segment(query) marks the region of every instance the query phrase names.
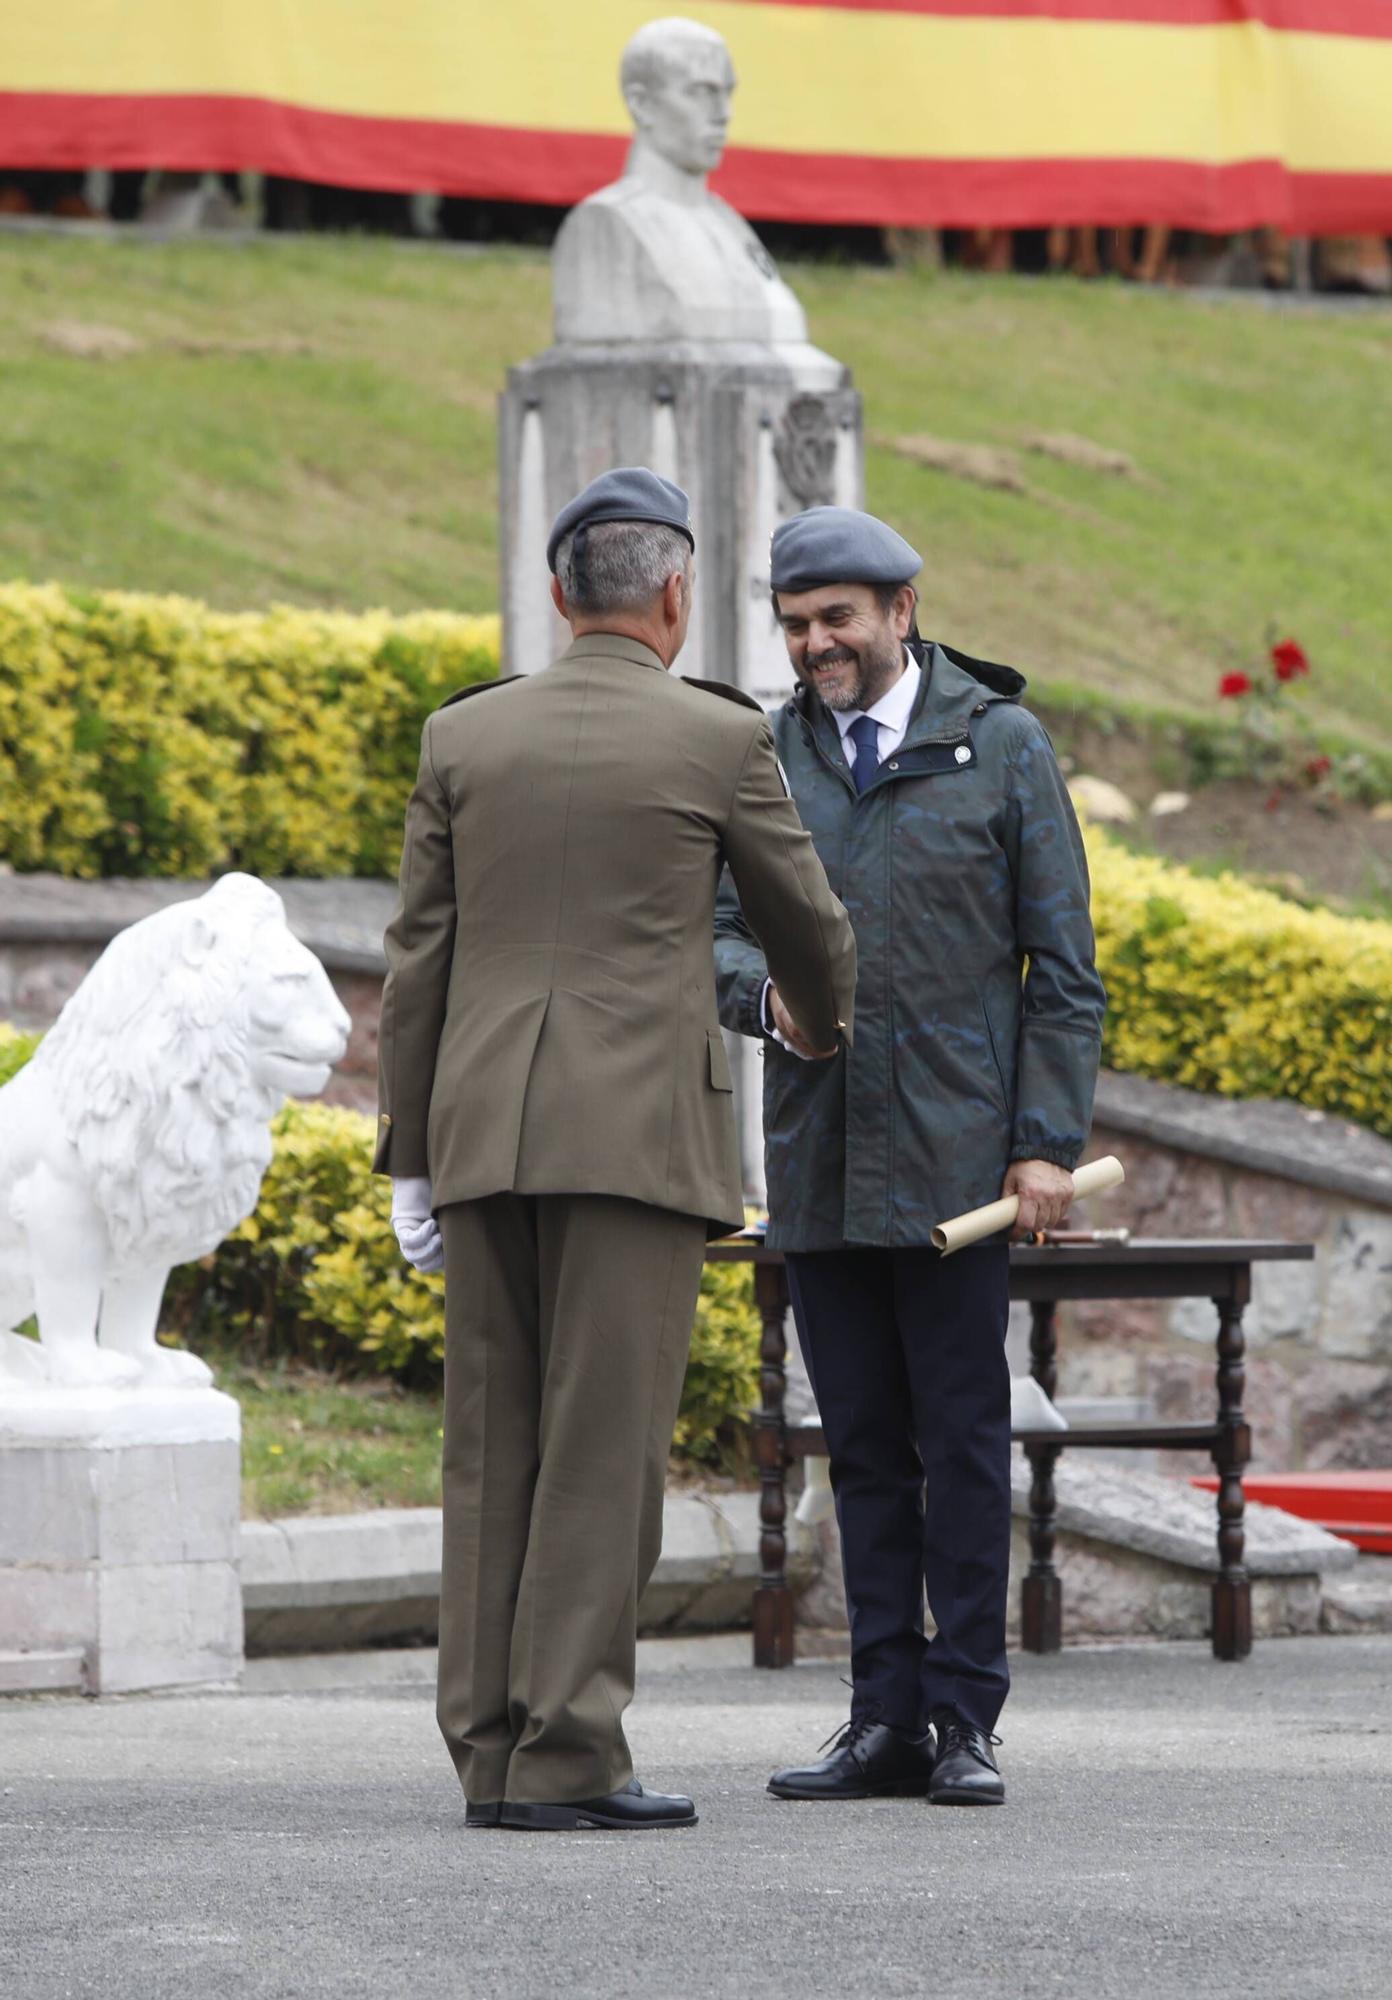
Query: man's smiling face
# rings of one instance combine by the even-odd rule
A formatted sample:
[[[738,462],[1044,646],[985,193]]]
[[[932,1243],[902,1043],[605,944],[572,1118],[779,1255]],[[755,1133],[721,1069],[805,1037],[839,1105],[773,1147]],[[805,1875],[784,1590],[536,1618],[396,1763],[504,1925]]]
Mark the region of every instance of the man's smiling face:
[[[904,643],[912,624],[916,596],[911,585],[901,585],[886,604],[874,587],[866,584],[836,583],[801,592],[776,592],[777,611],[792,665],[800,680],[815,689],[828,708],[844,711],[870,708],[900,676],[904,667]]]

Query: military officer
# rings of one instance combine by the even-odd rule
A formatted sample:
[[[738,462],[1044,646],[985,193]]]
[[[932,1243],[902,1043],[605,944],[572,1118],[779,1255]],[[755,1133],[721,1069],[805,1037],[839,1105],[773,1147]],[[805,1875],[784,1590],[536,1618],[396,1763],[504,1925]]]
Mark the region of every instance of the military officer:
[[[764,713],[736,689],[668,674],[688,629],[694,548],[685,493],[644,468],[621,468],[599,477],[558,515],[547,546],[554,600],[575,635],[567,652],[544,670],[466,690],[428,719],[406,825],[399,909],[389,929],[381,1024],[378,1170],[393,1176],[395,1223],[406,1256],[446,1275],[444,1514],[438,1718],[467,1798],[468,1824],[547,1829],[690,1825],[692,1801],[645,1792],[633,1773],[621,1719],[633,1693],[637,1604],[659,1553],[664,1479],[707,1237],[740,1228],[743,1211],[730,1073],[717,1019],[711,939],[715,886],[726,863],[786,1011],[811,1046],[827,1051],[850,1039],[855,953],[850,926],[782,783]]]
[[[771,1779],[778,1797],[831,1799],[899,1792],[947,1803],[1000,1803],[1005,1793],[991,1738],[1006,1693],[1005,1610],[1009,1547],[1008,1245],[1000,1239],[941,1260],[929,1245],[935,1222],[1013,1191],[1021,1196],[1020,1231],[1058,1223],[1089,1127],[1104,998],[1094,965],[1086,866],[1072,809],[1045,731],[1020,704],[1022,676],[916,635],[917,553],[887,525],[854,509],[816,508],[780,525],[772,541],[773,599],[799,686],[774,720],[774,737],[798,807],[856,928],[859,956],[855,1047],[820,1060],[788,1008],[733,881],[722,885],[716,924],[721,1020],[762,1040],[770,1244],[785,1250],[797,1329],[822,1418],[842,1539],[853,1660],[851,1720],[828,1758]],[[937,1633],[925,1638],[924,1589]]]

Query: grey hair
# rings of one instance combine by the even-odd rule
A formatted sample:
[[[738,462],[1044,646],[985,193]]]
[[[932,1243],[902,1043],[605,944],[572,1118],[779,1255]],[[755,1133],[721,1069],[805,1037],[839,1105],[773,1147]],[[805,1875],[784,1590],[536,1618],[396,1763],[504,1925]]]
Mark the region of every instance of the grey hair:
[[[684,536],[658,523],[617,521],[598,523],[587,528],[581,576],[576,575],[574,531],[563,538],[556,551],[555,572],[568,607],[590,614],[646,610],[672,574],[688,575],[692,553]]]

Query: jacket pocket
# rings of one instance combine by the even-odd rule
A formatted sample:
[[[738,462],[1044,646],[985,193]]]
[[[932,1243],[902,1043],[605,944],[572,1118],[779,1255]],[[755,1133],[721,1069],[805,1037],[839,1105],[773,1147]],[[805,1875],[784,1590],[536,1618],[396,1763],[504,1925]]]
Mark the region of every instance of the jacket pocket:
[[[733,1084],[726,1049],[719,1030],[707,1030],[710,1087],[718,1091],[733,1092]]]
[[[993,1068],[998,1086],[1002,1107],[1008,1116],[1014,1115],[1010,1090],[1002,1064],[989,1012],[984,999],[980,999],[980,1006]]]

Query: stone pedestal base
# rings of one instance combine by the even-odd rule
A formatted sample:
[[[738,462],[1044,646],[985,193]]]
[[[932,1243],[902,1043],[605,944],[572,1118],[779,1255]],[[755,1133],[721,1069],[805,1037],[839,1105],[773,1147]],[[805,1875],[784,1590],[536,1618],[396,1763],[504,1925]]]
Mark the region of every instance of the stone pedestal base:
[[[22,1392],[8,1387],[0,1411],[0,1690],[12,1692],[77,1687],[94,1694],[236,1681],[243,1661],[241,1594],[238,1569],[240,1514],[240,1410],[233,1398],[213,1390],[142,1392],[53,1390],[37,1387]]]

